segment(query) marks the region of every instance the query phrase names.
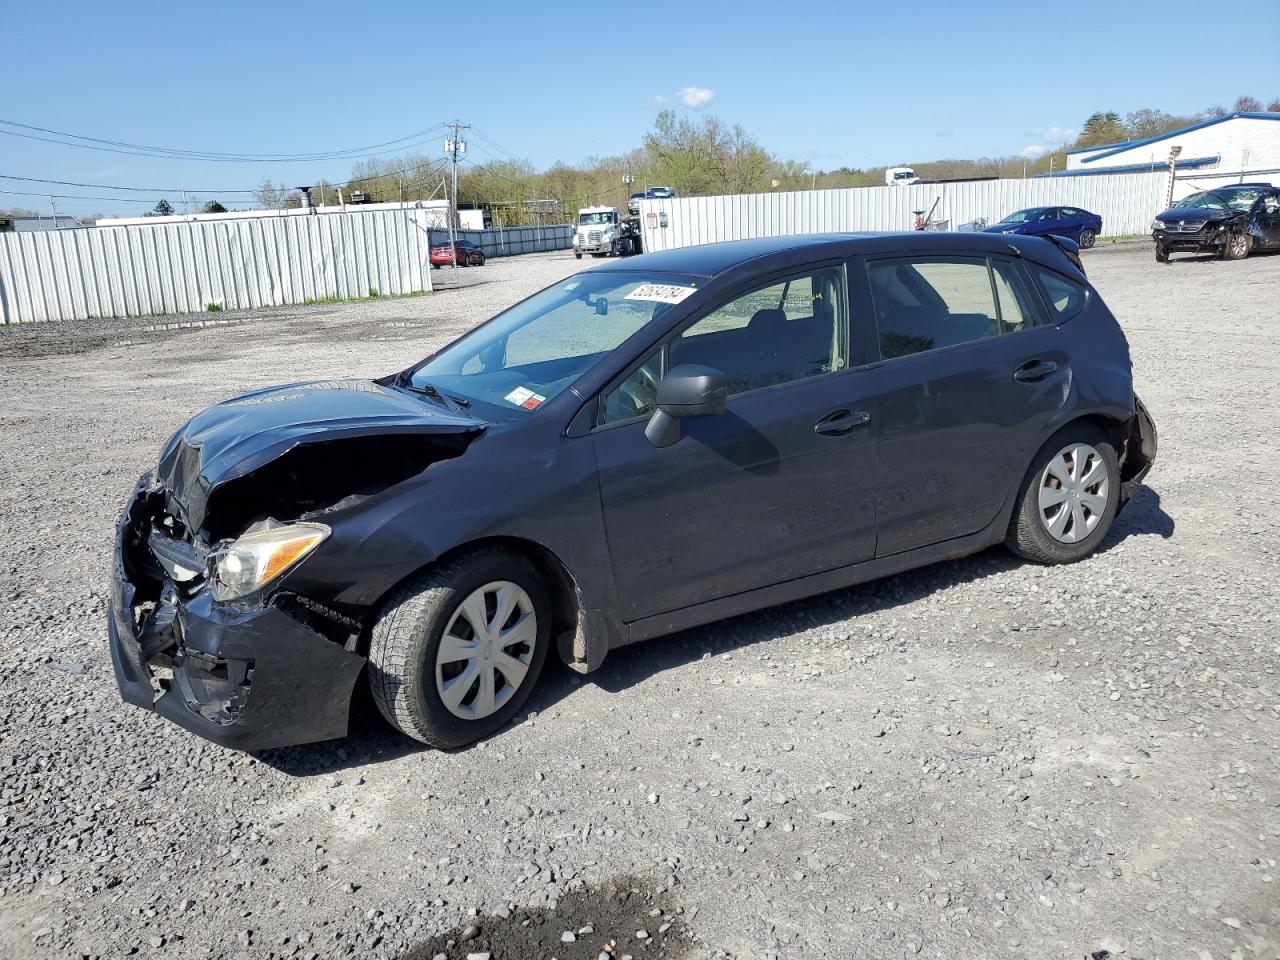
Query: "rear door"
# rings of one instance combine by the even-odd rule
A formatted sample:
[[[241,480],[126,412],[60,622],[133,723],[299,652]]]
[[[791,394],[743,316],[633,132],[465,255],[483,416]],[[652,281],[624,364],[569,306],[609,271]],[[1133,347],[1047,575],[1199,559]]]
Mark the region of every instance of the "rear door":
[[[1041,307],[1019,262],[1001,257],[938,256],[880,257],[865,260],[867,309],[876,317],[881,363],[866,372],[874,378],[877,401],[874,413],[878,441],[876,477],[879,557],[979,532],[994,519],[1020,478],[1065,396],[1070,374],[1064,338],[1056,326],[1039,323]]]
[[[869,382],[848,370],[848,329],[845,267],[838,264],[803,269],[732,295],[650,353],[602,394],[598,426],[592,431],[609,547],[624,618],[627,622],[872,558],[875,546],[874,445],[869,423]],[[668,448],[654,448],[643,434],[664,371],[683,363],[705,364],[725,372],[730,389],[728,411],[723,415],[682,419],[683,439]]]
[[[1264,238],[1264,242],[1269,246],[1275,246],[1280,245],[1280,191],[1271,191],[1257,201],[1257,208],[1255,216],[1258,227]]]
[[[1084,226],[1085,216],[1082,210],[1065,207],[1059,208],[1057,224],[1052,232],[1056,235],[1065,237],[1077,241]]]

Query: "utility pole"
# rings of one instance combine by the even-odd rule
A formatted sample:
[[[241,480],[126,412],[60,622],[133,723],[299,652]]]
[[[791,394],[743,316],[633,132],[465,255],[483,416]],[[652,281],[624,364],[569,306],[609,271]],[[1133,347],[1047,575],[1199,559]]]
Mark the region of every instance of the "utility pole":
[[[459,136],[461,130],[470,128],[470,124],[464,124],[456,120],[448,124],[452,129],[452,135],[444,141],[446,153],[450,155],[452,167],[452,194],[449,229],[452,269],[457,270],[457,251],[455,235],[455,226],[458,215],[457,186],[457,171],[459,155],[465,154],[466,144]]]

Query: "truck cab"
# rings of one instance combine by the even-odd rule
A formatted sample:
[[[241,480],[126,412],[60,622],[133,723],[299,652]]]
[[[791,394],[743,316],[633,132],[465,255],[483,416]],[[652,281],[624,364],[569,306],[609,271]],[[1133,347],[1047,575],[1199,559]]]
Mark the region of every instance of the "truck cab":
[[[885,170],[885,185],[890,186],[905,186],[917,183],[919,178],[911,167],[890,167]]]
[[[639,218],[629,217],[624,219],[617,208],[600,206],[579,209],[572,245],[573,253],[578,260],[587,252],[596,258],[612,254],[625,255],[640,252],[639,229]]]

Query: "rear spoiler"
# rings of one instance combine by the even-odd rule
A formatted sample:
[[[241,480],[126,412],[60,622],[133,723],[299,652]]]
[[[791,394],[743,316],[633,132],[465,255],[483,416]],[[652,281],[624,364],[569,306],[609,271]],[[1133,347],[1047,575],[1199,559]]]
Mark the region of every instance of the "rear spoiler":
[[[1043,237],[1055,244],[1067,258],[1071,262],[1079,269],[1082,274],[1086,274],[1082,260],[1079,254],[1079,245],[1068,238],[1047,234]]]

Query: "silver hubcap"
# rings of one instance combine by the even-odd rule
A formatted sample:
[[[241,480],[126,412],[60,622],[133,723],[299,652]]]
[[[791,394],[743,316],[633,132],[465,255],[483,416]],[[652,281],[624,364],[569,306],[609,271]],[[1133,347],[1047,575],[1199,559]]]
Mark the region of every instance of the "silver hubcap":
[[[1065,447],[1050,460],[1041,477],[1038,502],[1042,521],[1050,535],[1060,542],[1075,543],[1085,538],[1095,529],[1107,506],[1109,498],[1109,478],[1105,462],[1098,450],[1089,444],[1075,443]]]
[[[501,709],[520,686],[528,672],[537,640],[537,622],[532,602],[522,587],[507,581],[488,583],[470,594],[456,609],[445,630],[437,653],[435,671],[437,691],[446,708],[454,715],[467,720],[483,719]]]
[[[1246,245],[1245,236],[1237,234],[1232,240],[1233,253],[1237,255],[1243,253]]]

